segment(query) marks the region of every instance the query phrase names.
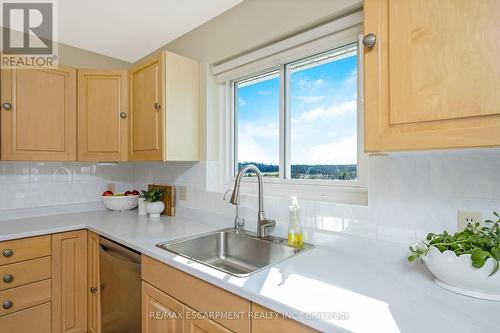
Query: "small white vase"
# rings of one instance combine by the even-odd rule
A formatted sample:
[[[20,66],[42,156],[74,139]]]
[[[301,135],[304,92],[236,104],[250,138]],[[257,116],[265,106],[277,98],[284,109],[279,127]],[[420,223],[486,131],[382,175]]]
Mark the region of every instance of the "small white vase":
[[[159,201],[155,202],[146,202],[146,212],[149,213],[149,218],[152,219],[159,219],[161,214],[165,208],[164,203],[165,202]]]

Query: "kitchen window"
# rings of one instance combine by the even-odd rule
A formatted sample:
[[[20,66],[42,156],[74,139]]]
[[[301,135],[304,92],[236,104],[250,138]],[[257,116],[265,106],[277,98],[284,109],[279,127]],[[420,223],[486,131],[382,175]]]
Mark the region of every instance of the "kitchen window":
[[[363,171],[362,142],[361,110],[358,89],[358,66],[359,60],[357,43],[353,42],[347,45],[285,63],[277,67],[240,79],[231,81],[232,120],[231,169],[233,178],[240,168],[247,164],[255,164],[268,182],[300,184],[340,185],[360,185],[360,175]],[[248,173],[246,177],[255,177],[253,173]]]

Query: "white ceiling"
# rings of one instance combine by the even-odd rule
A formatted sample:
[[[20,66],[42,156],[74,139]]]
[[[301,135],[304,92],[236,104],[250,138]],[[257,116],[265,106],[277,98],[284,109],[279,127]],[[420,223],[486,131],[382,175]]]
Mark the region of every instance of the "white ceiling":
[[[127,61],[134,62],[189,31],[229,9],[243,0],[81,0],[58,0],[58,40],[63,43]]]

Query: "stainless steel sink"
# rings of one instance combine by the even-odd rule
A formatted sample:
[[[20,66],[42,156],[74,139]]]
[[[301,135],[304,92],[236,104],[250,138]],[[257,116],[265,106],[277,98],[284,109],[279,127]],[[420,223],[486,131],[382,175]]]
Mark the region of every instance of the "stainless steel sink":
[[[243,231],[237,234],[233,228],[221,230],[206,234],[157,244],[158,247],[235,276],[242,277],[252,274],[267,267],[275,264],[313,247],[313,245],[305,243],[301,249],[288,246],[286,239],[269,236],[265,238],[257,238],[254,233]]]

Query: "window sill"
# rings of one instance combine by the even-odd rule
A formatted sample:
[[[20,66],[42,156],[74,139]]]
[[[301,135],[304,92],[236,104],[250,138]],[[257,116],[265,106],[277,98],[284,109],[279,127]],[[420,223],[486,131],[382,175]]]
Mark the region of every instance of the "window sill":
[[[368,192],[367,188],[360,185],[340,184],[318,184],[310,183],[306,184],[293,182],[264,181],[264,196],[283,197],[297,196],[301,199],[306,200],[365,206],[368,204]],[[258,188],[256,183],[256,179],[243,179],[240,185],[240,193],[244,195],[258,195]],[[234,188],[234,180],[230,180],[227,184],[226,188]]]

